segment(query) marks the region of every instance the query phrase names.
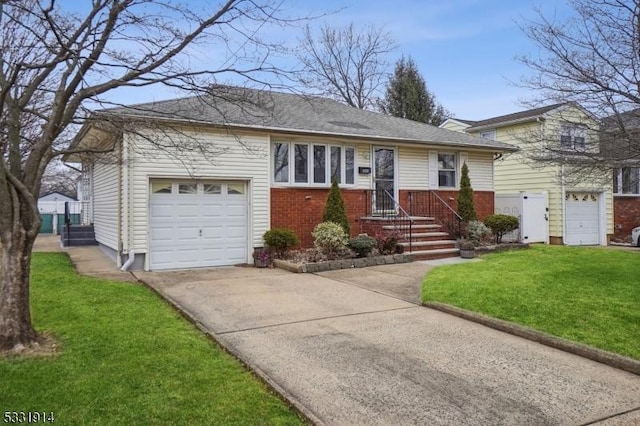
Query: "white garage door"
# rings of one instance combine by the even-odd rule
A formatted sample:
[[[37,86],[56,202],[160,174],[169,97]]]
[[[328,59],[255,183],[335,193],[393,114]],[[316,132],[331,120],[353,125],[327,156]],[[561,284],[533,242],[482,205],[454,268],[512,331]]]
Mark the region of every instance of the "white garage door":
[[[247,190],[245,182],[175,182],[173,181],[151,181],[150,208],[150,270],[207,267],[239,264],[247,261],[247,239],[248,234],[247,207]]]
[[[567,193],[565,198],[566,202],[566,239],[565,243],[568,245],[598,245],[600,242],[600,226],[598,194],[592,193]]]

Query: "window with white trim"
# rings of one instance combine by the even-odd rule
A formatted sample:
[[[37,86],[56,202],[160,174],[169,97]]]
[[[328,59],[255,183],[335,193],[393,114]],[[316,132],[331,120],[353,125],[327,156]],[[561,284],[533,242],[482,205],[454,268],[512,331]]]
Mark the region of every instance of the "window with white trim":
[[[584,152],[586,149],[586,128],[585,126],[570,124],[564,124],[560,126],[560,146],[562,150]]]
[[[441,188],[455,188],[456,186],[457,163],[456,158],[456,154],[452,153],[444,153],[438,152],[438,186]]]
[[[636,195],[640,194],[640,167],[624,167],[616,170],[614,173],[614,194],[620,194]]]
[[[272,178],[274,183],[279,184],[325,186],[330,185],[332,179],[336,179],[338,183],[345,185],[355,185],[355,162],[356,150],[354,146],[295,142],[275,142],[272,146]],[[289,167],[290,163],[294,167]]]
[[[486,138],[492,140],[496,140],[496,131],[494,130],[488,130],[490,131],[485,131],[480,134],[480,135],[482,138]]]

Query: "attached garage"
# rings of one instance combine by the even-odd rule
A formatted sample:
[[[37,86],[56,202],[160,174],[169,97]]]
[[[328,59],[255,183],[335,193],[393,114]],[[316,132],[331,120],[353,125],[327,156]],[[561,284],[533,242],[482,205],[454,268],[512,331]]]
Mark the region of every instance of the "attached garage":
[[[193,181],[151,180],[150,185],[150,214],[149,219],[150,269],[155,270],[206,267],[234,265],[247,262],[249,241],[247,183],[242,181]]]
[[[601,224],[599,194],[586,192],[567,193],[565,197],[565,218],[566,230],[565,243],[568,245],[596,245],[600,244]]]

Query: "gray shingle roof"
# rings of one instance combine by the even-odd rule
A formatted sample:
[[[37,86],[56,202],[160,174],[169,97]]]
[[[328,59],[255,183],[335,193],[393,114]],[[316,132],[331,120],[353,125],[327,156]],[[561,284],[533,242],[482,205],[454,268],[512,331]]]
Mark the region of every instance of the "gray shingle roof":
[[[560,104],[555,104],[528,110],[490,118],[483,120],[473,122],[469,122],[472,126],[464,130],[468,131],[472,131],[479,128],[485,128],[493,126],[499,126],[502,124],[525,121],[530,119],[532,120],[541,116],[555,109],[565,105],[565,103],[558,103]],[[458,121],[466,121],[458,119]]]
[[[107,109],[97,111],[95,117],[102,115],[117,116],[129,120],[160,120],[183,121],[229,127],[261,129],[278,132],[325,135],[373,140],[382,140],[437,145],[451,145],[463,147],[487,148],[499,151],[514,151],[515,147],[502,143],[488,140],[418,122],[354,108],[333,100],[297,94],[283,93],[226,86],[215,86],[210,95],[190,97]]]

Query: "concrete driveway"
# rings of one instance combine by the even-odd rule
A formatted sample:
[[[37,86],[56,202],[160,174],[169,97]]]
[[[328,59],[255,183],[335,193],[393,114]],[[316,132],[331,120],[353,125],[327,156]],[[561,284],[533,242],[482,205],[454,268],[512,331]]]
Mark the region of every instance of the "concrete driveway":
[[[411,303],[409,275],[419,276],[419,263],[399,269],[394,265],[358,270],[326,273],[322,275],[294,274],[275,269],[225,268],[184,272],[140,273],[136,275],[178,306],[263,377],[317,423],[341,425],[403,424],[442,425],[640,425],[640,377],[623,371]],[[406,288],[395,295],[392,291],[394,280]]]

